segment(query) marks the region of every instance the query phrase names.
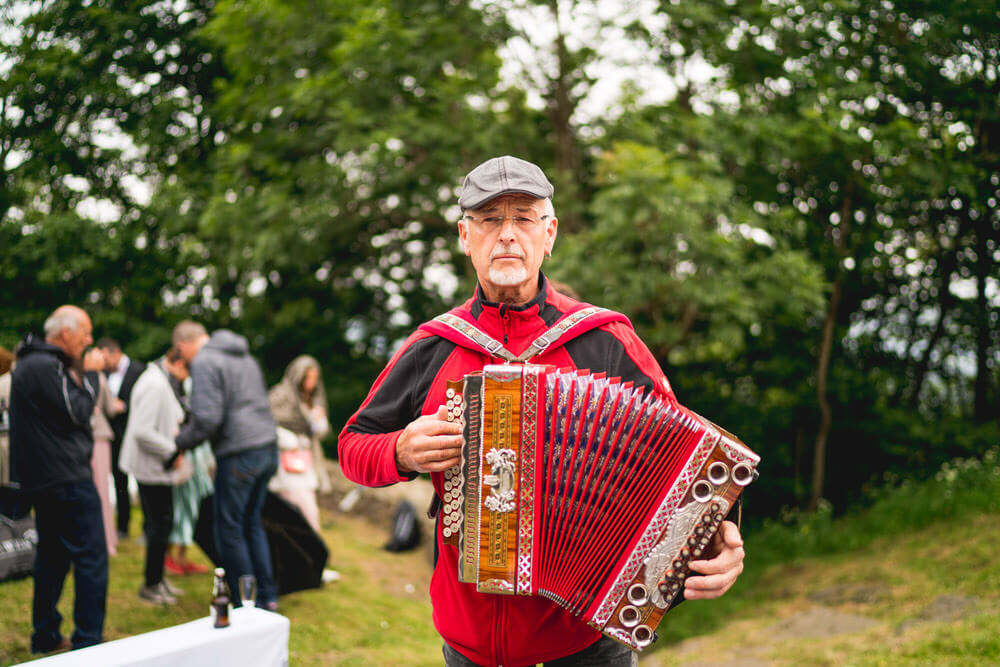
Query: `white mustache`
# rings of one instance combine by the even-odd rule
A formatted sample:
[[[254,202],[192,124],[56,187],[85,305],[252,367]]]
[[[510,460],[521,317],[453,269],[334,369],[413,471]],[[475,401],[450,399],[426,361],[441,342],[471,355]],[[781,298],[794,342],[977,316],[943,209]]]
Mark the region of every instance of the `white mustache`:
[[[506,246],[508,247],[499,246],[490,253],[489,259],[491,260],[501,255],[514,255],[521,259],[525,259],[526,257],[525,253],[515,246]]]

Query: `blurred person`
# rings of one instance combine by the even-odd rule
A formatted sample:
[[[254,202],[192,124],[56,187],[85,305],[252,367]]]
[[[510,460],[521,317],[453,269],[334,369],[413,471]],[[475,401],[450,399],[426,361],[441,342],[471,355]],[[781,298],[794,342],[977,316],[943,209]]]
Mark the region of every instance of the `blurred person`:
[[[128,407],[133,386],[145,368],[146,363],[128,358],[116,340],[104,336],[96,344],[103,351],[105,358],[105,371],[112,394],[120,400],[127,409],[109,421],[114,434],[111,443],[111,464],[115,490],[115,501],[117,518],[116,522],[118,537],[125,540],[128,536],[131,512],[131,502],[128,475],[122,471],[119,464],[122,441],[129,418]]]
[[[45,341],[29,334],[20,348],[11,383],[10,425],[12,476],[34,507],[38,540],[34,574],[31,651],[37,653],[90,646],[102,642],[108,579],[108,559],[101,514],[100,498],[95,487],[90,464],[93,445],[90,423],[98,389],[97,372],[103,367],[103,356],[98,349],[83,353],[92,342],[92,325],[88,314],[78,307],[68,305],[57,308],[44,322]],[[65,578],[72,563],[75,584],[74,615],[75,627],[71,643],[59,632],[62,618],[57,608]]]
[[[166,572],[176,575],[201,574],[209,571],[208,567],[192,561],[188,558],[188,549],[194,542],[194,532],[198,522],[201,504],[204,498],[210,496],[215,492],[212,480],[216,466],[209,442],[204,442],[189,451],[187,455],[192,467],[192,474],[190,479],[174,487],[173,492],[174,518],[168,544],[168,549],[164,564]],[[183,382],[177,383],[174,387],[180,401],[186,412],[189,408],[188,397],[190,393],[191,380],[189,375]]]
[[[144,583],[138,591],[139,597],[154,604],[175,604],[182,591],[164,578],[164,562],[173,519],[172,487],[190,476],[190,463],[180,456],[174,439],[184,418],[184,411],[171,384],[171,376],[181,381],[188,375],[187,367],[177,348],[172,348],[165,356],[147,365],[133,387],[130,402],[130,416],[122,444],[120,463],[122,470],[134,476],[138,483],[140,500],[144,516],[144,533],[146,540]],[[172,459],[174,463],[168,467],[163,464]]]
[[[198,521],[201,503],[207,497],[212,495],[214,491],[212,480],[215,468],[215,461],[208,443],[204,443],[189,451],[186,455],[192,466],[192,475],[189,479],[173,488],[173,502],[174,508],[173,525],[169,536],[167,554],[164,565],[168,573],[178,575],[201,574],[211,571],[207,566],[192,561],[188,556],[188,549],[194,542],[194,532]]]
[[[12,353],[0,345],[0,486],[8,486],[10,482],[9,441],[8,433],[9,423],[9,409],[11,376],[10,372],[13,364],[13,357]]]
[[[445,382],[522,353],[534,363],[602,372],[664,397],[673,394],[666,376],[623,314],[594,309],[555,290],[540,268],[555,246],[558,222],[552,202],[553,187],[538,165],[507,155],[483,162],[466,176],[458,202],[462,212],[457,231],[463,252],[469,256],[478,280],[474,295],[445,318],[422,324],[396,352],[339,436],[338,453],[345,477],[368,486],[384,486],[413,479],[420,473],[430,473],[439,498],[444,495],[443,471],[459,463],[461,451],[461,425],[447,420]],[[636,665],[633,651],[592,628],[565,609],[541,596],[489,595],[457,579],[458,551],[443,541],[442,522],[438,520],[435,570],[430,589],[435,626],[444,639],[442,650],[446,666],[513,664]],[[690,569],[705,575],[686,578],[683,593],[687,599],[714,598],[727,592],[743,568],[744,551],[737,525],[724,520],[704,560],[691,560]],[[575,315],[582,317],[563,335],[553,328]]]
[[[327,415],[327,404],[318,361],[311,356],[303,355],[294,359],[286,369],[282,380],[270,390],[268,398],[278,428],[279,466],[268,487],[299,509],[316,532],[320,532],[319,512],[316,493],[330,493],[331,485],[320,440],[331,430]]]
[[[125,405],[121,400],[113,396],[103,372],[97,372],[99,384],[94,410],[91,420],[91,428],[94,441],[94,446],[91,461],[94,483],[100,497],[107,549],[110,557],[116,555],[118,538],[115,527],[115,517],[111,502],[109,485],[111,477],[111,442],[114,433],[108,420],[125,411]]]
[[[260,367],[250,354],[247,339],[228,330],[217,330],[209,337],[203,325],[187,320],[178,324],[173,331],[173,341],[190,367],[192,385],[189,400],[190,414],[175,442],[182,451],[193,449],[207,439],[211,444],[216,460],[214,515],[215,542],[231,591],[238,591],[238,580],[241,575],[252,574],[258,579],[258,607],[276,610],[278,593],[273,574],[268,543],[261,520],[261,513],[269,481],[277,467],[276,427],[268,402],[267,390]]]

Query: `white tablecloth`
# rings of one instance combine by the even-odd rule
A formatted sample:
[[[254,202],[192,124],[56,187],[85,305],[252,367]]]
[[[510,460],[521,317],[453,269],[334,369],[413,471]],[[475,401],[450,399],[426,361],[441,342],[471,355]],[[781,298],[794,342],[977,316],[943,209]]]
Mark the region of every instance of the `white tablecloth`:
[[[29,662],[22,664],[43,667],[79,667],[140,665],[144,667],[223,667],[227,665],[274,667],[288,667],[289,619],[276,613],[253,608],[236,608],[230,615],[230,627],[215,629],[209,617],[187,623]]]

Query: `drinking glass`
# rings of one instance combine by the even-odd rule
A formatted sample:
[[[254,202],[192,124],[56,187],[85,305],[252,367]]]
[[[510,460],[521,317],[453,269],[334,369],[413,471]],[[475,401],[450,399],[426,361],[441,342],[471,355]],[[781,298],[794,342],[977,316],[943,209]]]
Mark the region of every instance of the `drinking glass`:
[[[239,594],[243,607],[254,607],[256,604],[257,590],[257,582],[255,576],[251,574],[240,575],[238,580]]]

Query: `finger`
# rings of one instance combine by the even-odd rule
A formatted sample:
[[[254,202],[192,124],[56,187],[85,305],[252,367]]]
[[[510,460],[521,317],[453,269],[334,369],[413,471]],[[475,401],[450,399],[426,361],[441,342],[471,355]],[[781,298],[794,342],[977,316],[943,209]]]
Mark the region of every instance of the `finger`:
[[[720,527],[719,535],[720,533],[723,541],[727,546],[734,547],[743,547],[743,540],[739,530],[736,524],[730,521],[723,521]]]
[[[712,575],[701,577],[692,577],[686,580],[684,592],[685,599],[691,600],[700,599],[712,599],[720,596],[729,590],[735,581],[736,577],[727,575]]]
[[[414,423],[414,432],[423,433],[428,435],[447,434],[461,434],[462,429],[459,423],[438,419],[436,415],[423,417]]]
[[[421,466],[420,472],[442,472],[460,463],[459,457],[454,457],[441,461],[436,461],[425,465],[427,466]]]
[[[434,416],[434,418],[440,421],[448,421],[448,412],[447,408],[443,405],[438,407],[438,408]]]
[[[728,571],[738,566],[742,569],[742,562],[745,555],[742,547],[734,547],[736,548],[725,547],[718,556],[709,560],[701,560],[691,561],[689,564],[690,569],[700,573],[708,575],[717,574]]]
[[[426,450],[416,455],[417,461],[422,464],[452,459],[460,457],[460,450],[453,448],[446,448],[435,450]]]

